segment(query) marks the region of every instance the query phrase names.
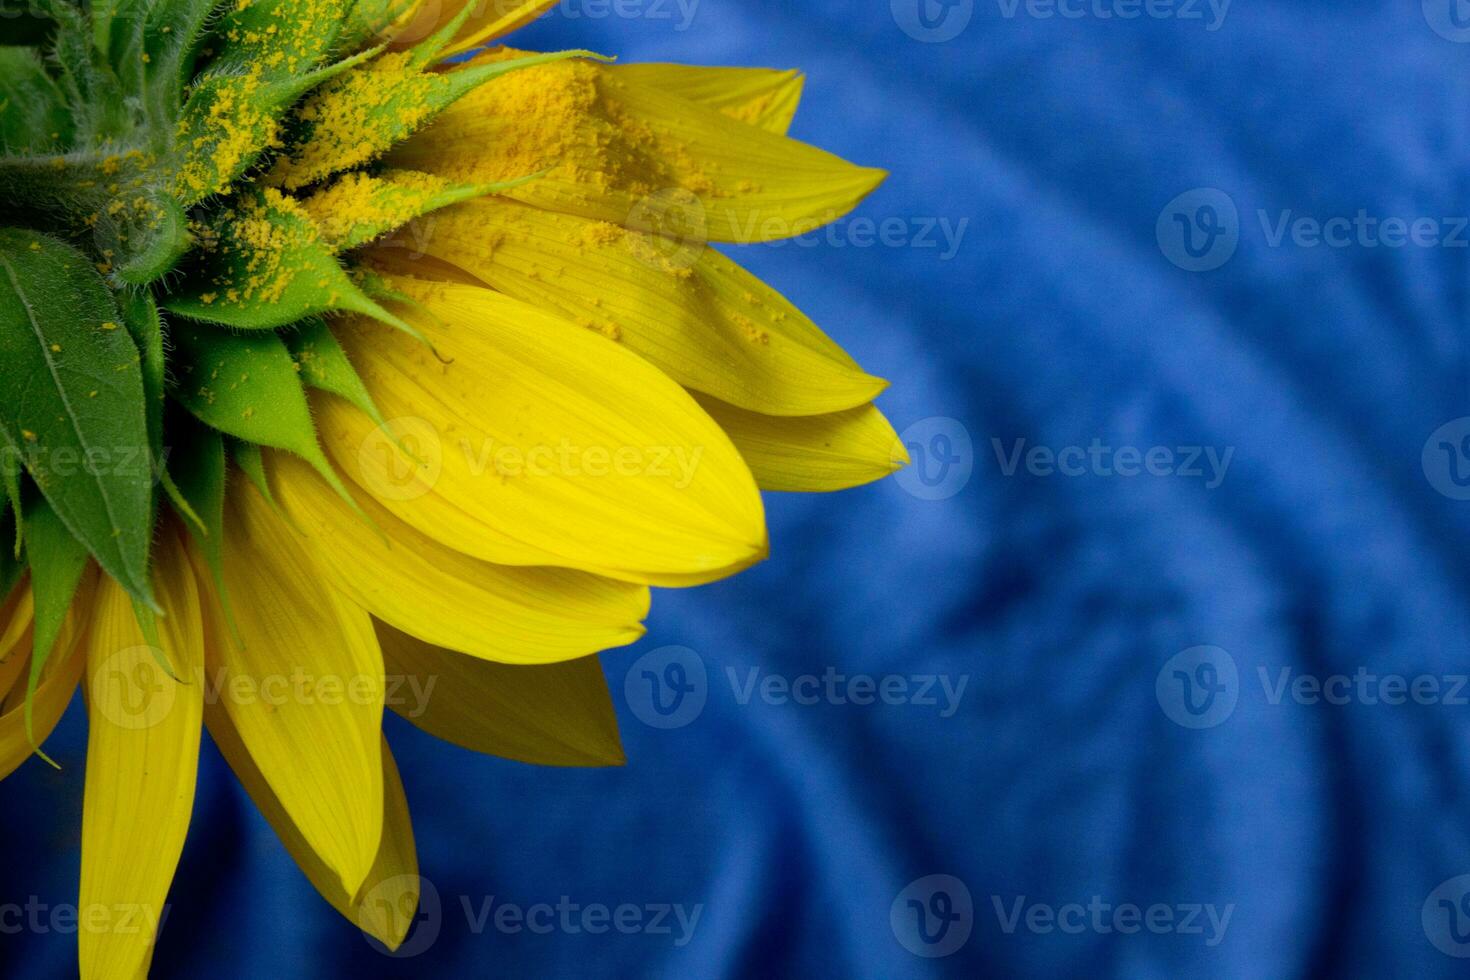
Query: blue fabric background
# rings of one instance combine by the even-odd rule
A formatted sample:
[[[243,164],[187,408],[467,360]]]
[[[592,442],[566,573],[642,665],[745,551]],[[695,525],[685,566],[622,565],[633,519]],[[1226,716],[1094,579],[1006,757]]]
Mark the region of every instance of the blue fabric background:
[[[425,872],[443,901],[437,940],[411,960],[384,957],[316,897],[211,750],[155,974],[164,977],[1100,976],[1133,977],[1464,976],[1465,963],[1435,948],[1436,885],[1470,871],[1470,707],[1272,702],[1258,674],[1454,676],[1468,669],[1470,505],[1437,491],[1420,462],[1430,432],[1469,413],[1466,249],[1273,245],[1258,216],[1449,218],[1470,213],[1470,46],[1437,34],[1451,3],[1236,0],[1217,31],[1204,19],[1037,16],[997,0],[974,0],[967,29],[946,43],[922,43],[900,30],[888,0],[703,0],[685,31],[676,5],[644,3],[635,18],[553,15],[515,38],[524,47],[587,46],[633,59],[804,67],[811,76],[794,134],[894,176],[857,214],[919,230],[927,218],[968,223],[960,249],[858,245],[847,231],[812,247],[742,248],[740,259],[791,297],[892,387],[881,406],[928,451],[940,417],[958,420],[974,447],[951,471],[948,499],[922,499],[895,481],[829,498],[771,498],[772,559],[734,582],[658,596],[645,643],[606,657],[631,764],[617,771],[542,771],[461,752],[392,719],[389,732],[405,776]],[[66,771],[31,763],[0,788],[0,900],[75,901],[84,731],[76,704],[51,746]],[[461,904],[558,902],[703,905],[694,936],[473,933]],[[756,667],[790,678],[809,673],[969,676],[960,707],[739,702],[725,672]],[[994,447],[1202,446],[1235,453],[1218,488],[1196,477],[1006,474]],[[1007,928],[995,908],[1023,902],[1231,907],[1222,942],[1208,934]],[[623,695],[624,674],[641,654],[673,643],[694,649],[708,672],[708,706],[686,727],[663,731],[640,722]],[[1238,210],[1239,249],[1220,269],[1189,273],[1169,261],[1155,226],[1170,199],[1194,188],[1217,188]],[[947,958],[913,956],[890,921],[890,906],[911,881],[953,875],[969,889],[970,938]],[[1198,730],[1170,720],[1168,660],[1201,644],[1221,648],[1238,670],[1229,716]],[[0,936],[0,973],[30,977],[72,975],[74,936]]]

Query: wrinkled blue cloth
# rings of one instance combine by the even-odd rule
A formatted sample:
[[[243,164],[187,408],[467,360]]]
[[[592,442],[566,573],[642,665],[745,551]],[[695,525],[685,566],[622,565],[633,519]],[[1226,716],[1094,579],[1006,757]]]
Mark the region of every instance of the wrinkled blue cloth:
[[[852,218],[802,244],[734,250],[893,387],[881,400],[922,467],[897,480],[832,497],[772,497],[772,559],[730,583],[657,596],[648,639],[605,658],[630,764],[614,771],[544,771],[461,752],[391,718],[388,728],[413,808],[423,871],[438,898],[401,959],[384,956],[317,898],[211,749],[155,969],[157,977],[1129,977],[1463,977],[1470,946],[1470,691],[1458,689],[1470,667],[1469,481],[1470,271],[1470,51],[1461,2],[1130,2],[1126,0],[867,0],[863,3],[736,0],[572,0],[515,39],[526,48],[590,47],[636,59],[803,67],[810,76],[795,135],[894,175]],[[64,772],[33,762],[0,787],[0,903],[75,901],[84,731],[77,703],[51,746]],[[71,976],[74,936],[30,928],[0,935],[0,974]],[[859,674],[889,688],[866,705]]]

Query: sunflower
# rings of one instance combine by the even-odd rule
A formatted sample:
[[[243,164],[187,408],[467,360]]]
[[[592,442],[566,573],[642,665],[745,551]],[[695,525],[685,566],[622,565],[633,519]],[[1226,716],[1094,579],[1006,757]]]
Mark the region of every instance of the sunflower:
[[[883,387],[791,304],[711,246],[796,236],[849,212],[884,176],[785,137],[804,83],[797,72],[617,63],[588,51],[535,53],[487,45],[542,13],[553,0],[496,4],[402,0],[34,0],[25,11],[8,4],[0,62],[0,421],[4,499],[0,536],[0,778],[37,754],[80,685],[88,711],[79,914],[82,976],[131,978],[146,972],[190,817],[204,727],[312,884],[332,905],[390,948],[404,940],[418,900],[418,867],[403,786],[381,729],[385,707],[453,744],[550,766],[621,764],[622,752],[598,653],[639,639],[653,586],[688,587],[732,575],[767,556],[762,490],[829,491],[871,482],[906,462],[892,429],[871,403]]]

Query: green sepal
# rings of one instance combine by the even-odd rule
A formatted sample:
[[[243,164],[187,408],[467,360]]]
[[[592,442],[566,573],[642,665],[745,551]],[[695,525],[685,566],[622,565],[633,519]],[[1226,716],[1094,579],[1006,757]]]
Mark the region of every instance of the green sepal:
[[[29,0],[0,0],[0,20],[5,23],[5,31],[0,36],[0,47],[17,45],[26,46],[41,46],[48,42],[56,29],[56,23],[47,17]]]
[[[0,151],[11,154],[51,152],[71,144],[74,134],[71,117],[60,89],[48,73],[41,52],[32,48],[0,47]]]
[[[319,446],[306,395],[292,355],[280,337],[273,333],[238,334],[207,326],[181,323],[173,331],[177,375],[173,396],[199,420],[225,434],[245,442],[291,452],[307,460],[345,499],[352,500]]]
[[[115,214],[109,214],[106,209],[98,212],[97,238],[99,242],[112,238],[115,256],[111,261],[115,277],[124,283],[142,287],[157,280],[173,269],[193,245],[186,211],[173,196],[153,187],[129,199],[125,196],[119,200],[124,206]],[[120,215],[126,220],[119,227],[116,218]]]
[[[412,334],[412,328],[374,302],[358,288],[321,238],[320,231],[302,206],[269,187],[217,214],[202,235],[202,247],[185,290],[166,299],[165,308],[184,317],[246,330],[275,330],[314,315],[335,311],[360,313]]]
[[[131,127],[132,117],[127,107],[126,93],[102,51],[94,45],[92,26],[88,13],[79,5],[63,0],[35,0],[38,11],[57,23],[56,33],[48,51],[48,59],[55,69],[54,74],[74,115],[77,144],[95,148],[104,144],[123,142]]]
[[[151,540],[152,486],[145,398],[139,352],[124,329],[119,328],[120,313],[100,276],[77,250],[45,235],[5,228],[0,231],[0,365],[0,436],[21,461],[64,525],[134,597],[156,608],[147,575]]]
[[[0,446],[0,483],[3,487],[9,509],[17,517],[14,527],[14,542],[13,555],[18,561],[22,554],[24,521],[20,519],[23,512],[21,490],[23,467],[20,455],[8,446]],[[0,545],[5,540],[0,537]]]
[[[348,49],[356,48],[371,41],[375,43],[386,39],[386,29],[401,15],[407,12],[415,6],[417,0],[358,0],[349,12],[338,39],[340,47]]]
[[[325,322],[319,318],[302,322],[295,330],[283,332],[282,336],[298,366],[301,379],[307,386],[341,397],[372,419],[377,426],[387,428],[380,412],[353,365]]]
[[[433,72],[414,67],[406,54],[385,54],[361,71],[354,71],[319,87],[296,110],[291,142],[266,179],[290,190],[308,186],[335,174],[374,161],[471,91],[497,77],[524,68],[574,58],[608,59],[587,50],[569,50],[470,66],[447,72]],[[351,126],[321,127],[319,120],[351,120]]]
[[[267,476],[261,446],[232,439],[229,449],[231,459],[273,508],[280,512]]]
[[[145,63],[144,72],[154,119],[172,119],[183,102],[183,94],[192,77],[198,50],[206,36],[206,26],[222,0],[162,0],[151,4],[143,41],[145,58],[138,58]]]
[[[165,381],[167,366],[164,346],[163,325],[157,306],[150,292],[142,290],[123,294],[118,297],[123,321],[139,353],[144,393],[146,403],[145,414],[150,454],[156,467],[162,467],[163,414],[166,400]]]
[[[530,177],[494,184],[459,184],[419,171],[390,169],[377,174],[349,173],[301,200],[301,205],[312,217],[324,242],[335,254],[365,245],[427,214],[464,201],[512,189],[535,178]]]
[[[6,602],[26,567],[18,552],[12,555],[9,549],[0,546],[0,606]],[[14,536],[18,542],[20,538],[16,529],[24,523],[7,500],[0,504],[0,544]]]
[[[55,768],[60,768],[41,751],[34,736],[33,719],[34,696],[43,671],[60,635],[89,557],[88,548],[73,536],[44,498],[37,496],[30,505],[25,516],[27,551],[34,605],[33,648],[26,689],[24,724],[28,740],[37,754]]]
[[[274,76],[262,66],[244,67],[235,73],[214,69],[193,86],[181,116],[175,142],[182,152],[176,163],[175,195],[183,207],[190,207],[211,196],[227,192],[231,186],[277,138],[281,118],[302,95],[378,53],[365,51],[332,65],[301,75]]]
[[[154,661],[170,680],[180,683],[184,683],[168,661],[162,645],[157,623],[157,616],[154,611],[134,601],[132,606],[137,623]]]
[[[229,3],[213,32],[213,63],[208,71],[229,74],[258,70],[268,79],[298,78],[311,72],[325,61],[336,48],[339,34],[356,0],[251,0]]]
[[[429,67],[437,60],[440,53],[451,44],[456,35],[470,16],[482,9],[478,3],[465,3],[457,14],[439,30],[411,49],[408,56],[408,64],[415,68],[424,69]]]
[[[223,572],[224,509],[227,486],[227,462],[223,438],[219,432],[180,415],[170,430],[183,436],[176,448],[178,490],[198,523],[189,523],[189,532],[199,548],[210,570],[216,593],[232,636],[239,642],[239,636]]]

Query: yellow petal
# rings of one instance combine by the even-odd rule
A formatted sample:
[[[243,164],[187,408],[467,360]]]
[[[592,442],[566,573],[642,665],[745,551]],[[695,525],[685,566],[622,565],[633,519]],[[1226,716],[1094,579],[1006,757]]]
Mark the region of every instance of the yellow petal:
[[[872,401],[886,383],[862,372],[849,356],[786,299],[714,249],[700,245],[689,250],[668,239],[491,197],[444,211],[422,244],[426,255],[464,269],[496,289],[621,341],[681,384],[751,410],[776,415],[811,415],[843,410]]]
[[[206,603],[205,617],[209,694],[219,701],[272,790],[312,848],[337,875],[346,891],[355,894],[374,863],[382,836],[383,792],[380,731],[383,707],[383,667],[369,616],[329,586],[291,531],[246,479],[234,479],[227,495],[223,541],[223,575],[241,642],[234,640],[216,603]],[[196,548],[192,553],[200,581],[209,581],[208,570]]]
[[[802,95],[805,79],[800,71],[731,67],[710,67],[663,63],[639,63],[613,66],[614,74],[636,84],[668,93],[719,111],[737,120],[783,136],[788,132]]]
[[[28,581],[16,585],[0,610],[0,620],[4,625],[0,635],[0,707],[5,704],[7,696],[28,666],[28,655],[33,645],[32,633],[33,615],[33,597]]]
[[[595,656],[552,665],[512,666],[478,660],[427,644],[380,622],[376,624],[388,671],[412,697],[399,698],[393,709],[426,732],[470,750],[539,765],[574,767],[616,766],[625,763],[616,717],[601,665]]]
[[[400,775],[385,738],[381,740],[383,796],[382,833],[380,846],[368,875],[355,896],[344,889],[339,877],[318,855],[264,777],[223,708],[212,704],[205,711],[205,722],[217,747],[298,866],[318,892],[340,913],[388,947],[396,950],[412,925],[419,896],[420,883],[413,829]]]
[[[425,305],[409,319],[436,345],[440,359],[409,337],[356,318],[336,330],[374,400],[412,456],[344,401],[328,398],[317,401],[322,441],[341,469],[404,522],[443,544],[495,564],[568,566],[634,583],[684,585],[721,578],[760,560],[767,552],[763,508],[754,480],[732,444],[686,392],[646,362],[613,342],[502,295],[474,287],[395,280],[391,283]]]
[[[81,648],[91,615],[92,594],[96,577],[94,568],[89,567],[78,586],[76,595],[37,686],[33,706],[34,733],[38,744],[43,743],[60,721],[78,685],[85,661]],[[35,753],[27,734],[24,719],[25,682],[18,681],[4,700],[0,721],[0,780],[6,778]],[[22,678],[28,674],[30,657],[26,655]]]
[[[774,491],[827,492],[863,485],[883,478],[907,464],[907,456],[894,429],[877,408],[870,405],[831,414],[797,418],[779,418],[747,411],[698,394],[697,400],[734,441],[762,489]]]
[[[511,6],[508,12],[502,12],[509,5],[502,0],[487,3],[482,0],[476,0],[481,8],[473,12],[456,34],[455,41],[445,52],[446,56],[461,53],[505,35],[528,24],[556,4],[559,0],[524,0]]]
[[[84,678],[90,720],[82,824],[80,963],[82,977],[127,980],[146,974],[168,893],[189,826],[195,793],[203,706],[203,643],[200,602],[192,568],[176,529],[166,526],[155,552],[154,593],[168,614],[157,619],[160,651],[148,646],[127,593],[108,576],[97,587]],[[184,683],[169,678],[154,658],[160,653]],[[97,916],[93,925],[85,924],[85,916]]]
[[[412,529],[361,490],[354,495],[375,531],[305,463],[287,454],[272,454],[275,497],[322,567],[331,573],[335,585],[371,614],[429,642],[478,657],[510,663],[545,663],[566,660],[635,642],[644,632],[640,624],[649,607],[648,588],[570,570],[494,565],[469,557]]]
[[[883,171],[855,166],[816,148],[738,121],[724,113],[638,83],[590,61],[567,61],[517,71],[493,80],[467,96],[391,154],[394,163],[468,183],[501,181],[549,171],[544,176],[507,192],[508,196],[540,207],[692,240],[730,242],[768,241],[802,235],[849,212],[885,178]],[[482,58],[507,58],[518,52],[497,51]]]

